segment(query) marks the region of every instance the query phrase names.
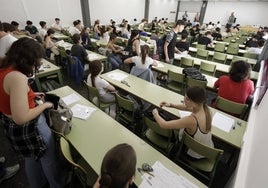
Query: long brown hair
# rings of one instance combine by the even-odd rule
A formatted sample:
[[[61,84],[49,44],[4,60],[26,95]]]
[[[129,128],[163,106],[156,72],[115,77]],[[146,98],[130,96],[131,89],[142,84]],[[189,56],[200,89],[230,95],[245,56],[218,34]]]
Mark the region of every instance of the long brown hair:
[[[203,104],[203,106],[206,118],[206,130],[209,131],[211,130],[211,125],[212,119],[210,111],[208,107],[205,103],[206,99],[206,93],[205,89],[198,86],[192,86],[194,87],[189,87],[186,92],[186,96],[187,95],[189,99],[198,104]]]
[[[147,45],[142,45],[141,48],[141,54],[140,55],[142,60],[142,64],[146,64],[145,63],[146,58],[149,53],[149,46]]]
[[[95,77],[100,73],[102,69],[102,65],[101,61],[97,60],[93,61],[90,63],[90,68],[91,78],[92,86],[95,87]]]

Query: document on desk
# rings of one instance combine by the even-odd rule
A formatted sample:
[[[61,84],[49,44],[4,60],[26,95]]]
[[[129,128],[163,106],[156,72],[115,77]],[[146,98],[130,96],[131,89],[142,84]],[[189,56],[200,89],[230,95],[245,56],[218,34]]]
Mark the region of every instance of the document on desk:
[[[86,120],[95,110],[96,112],[96,108],[94,108],[87,106],[79,104],[75,104],[71,109],[71,110],[73,113],[73,117],[74,117]]]
[[[161,163],[158,161],[156,161],[154,165],[151,167],[153,167],[153,171],[154,177],[153,177],[146,173],[142,176],[143,180],[139,187],[140,188],[164,188],[162,187],[169,188],[195,188],[199,187],[197,186],[184,177],[176,174],[172,172],[168,169]]]
[[[212,125],[224,131],[229,133],[232,128],[234,125],[234,119],[231,118],[221,113],[217,112],[216,112],[213,117],[212,121]]]
[[[108,77],[114,80],[121,81],[125,79],[127,76],[128,78],[128,74],[116,72],[108,74]]]
[[[72,104],[73,103],[79,100],[81,98],[77,95],[75,94],[71,94],[67,96],[62,98],[62,99],[66,105]]]
[[[91,61],[95,59],[98,59],[99,55],[98,57],[98,54],[93,53],[89,53],[88,55],[88,59]]]
[[[159,67],[160,68],[164,67],[164,64],[159,61],[155,61],[157,62],[157,66],[154,67]]]

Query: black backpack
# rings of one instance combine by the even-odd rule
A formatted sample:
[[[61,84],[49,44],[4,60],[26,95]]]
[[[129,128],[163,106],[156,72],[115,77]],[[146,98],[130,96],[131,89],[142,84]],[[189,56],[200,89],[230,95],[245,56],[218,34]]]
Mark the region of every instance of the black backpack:
[[[191,68],[184,68],[183,71],[183,75],[184,73],[186,77],[190,77],[197,80],[203,81],[207,81],[206,77],[203,75],[201,73],[198,69],[190,67]]]

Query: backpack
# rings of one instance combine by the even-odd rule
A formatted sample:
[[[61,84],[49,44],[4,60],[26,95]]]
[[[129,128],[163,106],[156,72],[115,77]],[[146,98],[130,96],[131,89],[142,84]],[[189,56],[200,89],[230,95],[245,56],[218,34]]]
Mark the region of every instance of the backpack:
[[[183,71],[183,75],[184,73],[187,78],[188,76],[194,79],[202,81],[207,81],[206,77],[202,75],[200,71],[198,69],[190,67],[191,68],[184,68]]]

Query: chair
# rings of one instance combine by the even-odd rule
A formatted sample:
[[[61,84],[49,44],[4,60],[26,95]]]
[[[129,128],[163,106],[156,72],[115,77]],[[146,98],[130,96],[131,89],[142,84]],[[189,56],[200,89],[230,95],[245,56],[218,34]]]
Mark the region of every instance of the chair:
[[[183,74],[169,70],[168,69],[167,80],[167,85],[166,85],[168,88],[180,93],[183,93],[184,85],[184,76],[185,78],[184,74]]]
[[[194,65],[194,61],[195,60],[191,59],[185,57],[181,57],[180,64],[180,66],[184,68],[189,67],[193,67]]]
[[[69,142],[64,138],[66,137],[60,137],[60,148],[62,153],[64,157],[72,167],[72,179],[75,175],[78,178],[84,188],[89,187],[91,187],[88,184],[88,179],[87,174],[84,168],[78,164],[74,161],[72,156],[71,153]]]
[[[225,64],[227,58],[227,54],[223,53],[215,52],[214,53],[212,60],[212,61],[217,62],[224,64]]]
[[[234,47],[229,45],[226,51],[227,54],[238,55],[239,49],[238,47]],[[231,43],[230,42],[230,44],[231,44]]]
[[[134,103],[132,100],[125,98],[121,96],[117,93],[115,94],[116,102],[116,106],[117,104],[116,110],[116,114],[115,118],[118,122],[122,123],[128,127],[126,128],[132,128],[130,129],[135,130],[135,112]]]
[[[204,49],[205,50],[206,49],[206,45],[200,44],[197,43],[196,46],[197,49]]]
[[[69,76],[75,79],[77,84],[81,84],[81,83],[83,80],[84,68],[81,62],[77,57],[69,55],[67,55],[68,61],[68,67],[67,65],[68,74]]]
[[[240,36],[239,39],[238,38],[235,42],[242,45],[243,44],[246,42],[247,38],[246,36]]]
[[[209,52],[207,50],[201,49],[197,49],[196,57],[198,58],[207,60],[208,58],[208,56]]]
[[[242,61],[241,60],[246,62],[249,60],[247,58],[239,56],[233,56],[231,63],[238,61]]]
[[[199,69],[201,73],[213,76],[215,75],[216,67],[216,65],[214,64],[208,63],[201,61],[201,63]]]
[[[60,62],[62,66],[63,64],[63,68],[64,68],[68,65],[67,64],[68,59],[66,51],[64,47],[58,46],[58,48],[60,55]]]
[[[172,136],[173,134],[171,129],[164,129],[159,126],[156,122],[145,116],[144,117],[144,124],[147,128],[145,131],[144,135],[146,139],[147,140],[148,140],[150,144],[164,154],[169,155],[170,152],[173,146],[172,140]]]
[[[210,187],[211,187],[217,167],[218,164],[223,154],[223,150],[218,149],[207,146],[199,142],[185,132],[184,132],[179,146],[179,150],[177,154],[177,159],[175,159],[178,164],[197,175],[203,180],[205,180],[206,184]],[[191,160],[188,156],[187,158],[187,153],[188,149],[190,149],[203,156],[205,157],[203,158],[198,160]]]
[[[97,89],[98,88],[93,87],[88,85],[86,81],[84,81],[85,86],[86,85],[88,93],[88,99],[95,105],[103,111],[105,111],[106,108],[109,108],[109,114],[110,112],[110,106],[114,103],[105,103],[101,101],[101,97]]]
[[[216,99],[215,103],[215,107],[220,110],[232,115],[238,117],[242,119],[244,119],[245,114],[248,107],[248,105],[246,104],[237,103],[223,98],[219,96]]]
[[[229,43],[229,46],[227,47],[232,47],[239,48],[239,44],[237,43],[231,43],[233,42]]]
[[[215,44],[214,51],[216,52],[220,52],[224,53],[225,51],[226,43],[222,43],[218,42]]]
[[[199,86],[205,89],[206,89],[207,85],[207,81],[203,81],[191,78],[192,77],[187,77],[186,82],[187,89],[189,87],[195,86]]]
[[[252,59],[258,59],[259,54],[247,52],[245,53],[244,53],[243,57],[249,58]]]

